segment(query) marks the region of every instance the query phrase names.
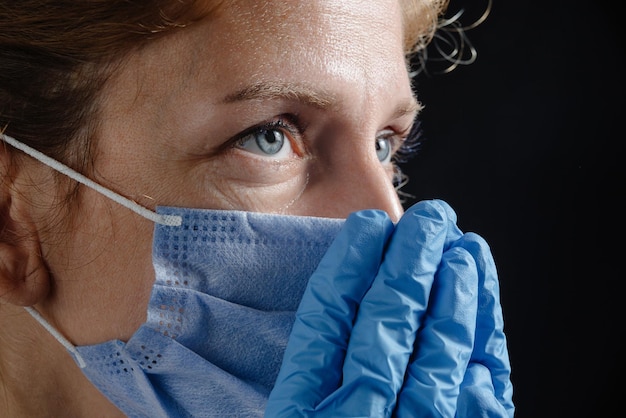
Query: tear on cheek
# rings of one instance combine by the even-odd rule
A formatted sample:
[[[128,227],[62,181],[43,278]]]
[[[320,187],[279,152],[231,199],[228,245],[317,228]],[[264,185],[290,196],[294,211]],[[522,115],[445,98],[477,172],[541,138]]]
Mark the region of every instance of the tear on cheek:
[[[269,185],[265,184],[242,182],[227,182],[219,188],[219,193],[218,200],[222,202],[219,206],[224,209],[279,214],[286,214],[291,207],[302,197],[306,190],[309,183],[309,173],[305,173],[293,177],[283,182]]]
[[[275,213],[281,214],[285,214],[290,207],[292,206],[301,198],[305,191],[309,183],[309,179],[310,179],[309,173],[306,173],[304,184],[302,186],[298,194],[293,198],[277,212]]]

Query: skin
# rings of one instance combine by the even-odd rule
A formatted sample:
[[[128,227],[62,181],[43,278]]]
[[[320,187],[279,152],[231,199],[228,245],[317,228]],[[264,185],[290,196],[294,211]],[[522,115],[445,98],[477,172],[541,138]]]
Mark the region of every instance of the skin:
[[[341,218],[356,210],[373,207],[387,211],[395,221],[402,215],[402,208],[390,180],[392,165],[378,160],[375,142],[383,134],[396,148],[410,128],[419,107],[413,96],[402,49],[401,15],[397,1],[293,0],[270,1],[234,0],[217,16],[157,41],[128,58],[109,81],[102,96],[93,180],[152,209],[159,205],[243,210]],[[56,216],[65,189],[45,165],[6,149],[0,152],[3,168],[10,167],[13,181],[2,190],[12,229],[34,237],[16,244],[0,243],[0,406],[12,416],[84,416],[96,410],[109,417],[120,413],[86,380],[65,349],[21,308],[32,305],[75,345],[95,344],[112,339],[127,340],[144,320],[154,276],[151,257],[153,223],[90,190],[82,189],[68,225]],[[290,144],[274,156],[258,154],[244,135],[252,127],[281,119]],[[8,166],[9,152],[21,161],[19,165]]]

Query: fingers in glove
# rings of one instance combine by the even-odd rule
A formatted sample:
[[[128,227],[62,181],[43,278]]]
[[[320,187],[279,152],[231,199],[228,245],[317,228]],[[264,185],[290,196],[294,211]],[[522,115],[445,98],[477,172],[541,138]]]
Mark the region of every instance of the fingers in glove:
[[[444,252],[448,250],[455,242],[463,236],[463,232],[459,228],[456,223],[457,223],[457,217],[456,213],[448,203],[440,199],[436,199],[431,201],[434,205],[435,204],[439,205],[446,215],[448,226],[446,241],[444,247]]]
[[[453,247],[443,255],[441,267],[436,275],[427,314],[415,343],[415,352],[408,369],[404,385],[398,399],[398,403],[395,416],[400,417],[432,416],[453,417],[455,413],[458,395],[473,348],[478,306],[478,275],[473,256],[461,247]]]
[[[433,281],[440,264],[448,233],[449,222],[446,211],[438,202],[419,202],[408,210],[396,226],[383,262],[371,288],[363,298],[350,340],[343,369],[343,381],[341,387],[320,405],[319,409],[330,408],[336,416],[390,416],[394,409],[396,397],[402,386],[408,362],[414,348],[414,341],[427,309]]]
[[[494,395],[495,391],[489,369],[483,365],[478,363],[470,363],[468,367],[458,400],[456,418],[507,418],[511,416],[500,402]]]
[[[392,222],[384,212],[368,210],[351,214],[310,279],[297,313],[296,318],[285,353],[283,363],[274,388],[270,395],[266,411],[267,417],[289,417],[306,415],[339,386],[342,379],[342,368],[348,343],[358,306],[378,271],[386,245],[394,227]]]
[[[476,262],[479,279],[479,297],[478,304],[479,308],[477,322],[475,347],[470,361],[484,365],[490,372],[494,390],[494,396],[512,417],[514,413],[514,407],[512,399],[513,389],[510,377],[511,370],[504,327],[504,323],[500,299],[499,283],[495,263],[489,247],[482,237],[472,233],[466,233],[455,245],[461,246],[471,253]]]

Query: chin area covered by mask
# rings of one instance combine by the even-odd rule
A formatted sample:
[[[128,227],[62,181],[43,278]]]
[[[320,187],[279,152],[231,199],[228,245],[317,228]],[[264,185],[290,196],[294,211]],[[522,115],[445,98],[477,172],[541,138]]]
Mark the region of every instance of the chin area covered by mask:
[[[225,416],[263,416],[266,401],[280,368],[283,355],[299,303],[309,278],[343,224],[343,220],[335,219],[248,212],[167,207],[158,207],[156,214],[95,183],[76,172],[4,134],[2,139],[44,163],[86,185],[155,222],[152,253],[155,279],[147,311],[147,320],[127,342],[115,340],[88,346],[74,346],[32,308],[26,308],[72,355],[88,379],[128,417]]]

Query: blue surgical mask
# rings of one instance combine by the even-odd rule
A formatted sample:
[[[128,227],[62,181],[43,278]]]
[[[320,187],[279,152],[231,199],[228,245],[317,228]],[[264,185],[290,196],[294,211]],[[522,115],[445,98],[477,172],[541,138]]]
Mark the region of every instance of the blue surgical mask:
[[[90,381],[128,417],[150,417],[263,416],[266,400],[277,376],[298,305],[309,278],[342,225],[343,220],[322,218],[230,211],[161,207],[154,213],[100,186],[10,137],[4,135],[2,139],[46,164],[95,189],[155,222],[152,257],[156,276],[148,307],[147,320],[127,342],[115,340],[96,345],[75,347],[32,308],[27,309],[72,355]]]

